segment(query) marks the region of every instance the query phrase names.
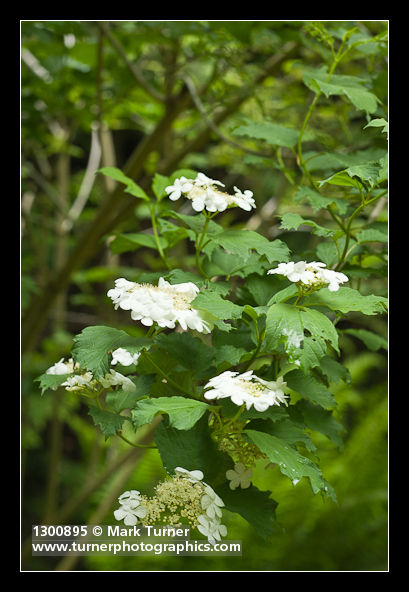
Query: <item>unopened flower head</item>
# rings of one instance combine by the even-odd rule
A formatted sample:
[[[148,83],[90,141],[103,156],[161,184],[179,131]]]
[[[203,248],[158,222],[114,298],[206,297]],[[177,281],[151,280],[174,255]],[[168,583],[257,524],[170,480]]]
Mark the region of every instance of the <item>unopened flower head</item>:
[[[276,274],[286,276],[290,281],[309,288],[319,289],[326,286],[331,291],[337,291],[340,284],[347,282],[349,279],[345,274],[332,270],[326,269],[326,264],[321,262],[312,262],[301,261],[297,262],[280,263],[277,268],[271,269],[266,273],[271,274]]]
[[[211,329],[210,323],[205,320],[200,312],[192,307],[191,303],[199,292],[199,288],[191,282],[176,284],[171,284],[162,278],[159,279],[158,286],[131,282],[123,278],[115,280],[115,288],[109,290],[107,294],[112,300],[116,308],[131,311],[131,318],[140,322],[147,327],[157,323],[160,327],[175,328],[177,322],[183,330],[193,329],[203,333],[209,333]]]
[[[221,374],[213,378],[204,387],[210,389],[204,393],[204,397],[209,400],[213,399],[230,398],[232,402],[239,406],[245,404],[247,410],[254,406],[255,410],[262,412],[268,409],[270,406],[283,404],[287,405],[286,397],[284,390],[286,384],[281,377],[275,381],[266,381],[253,374],[253,371],[248,371],[242,374],[230,371],[226,371]]]
[[[191,200],[193,209],[198,212],[205,210],[212,213],[218,212],[222,212],[231,207],[239,207],[247,211],[249,211],[256,206],[253,194],[250,190],[241,191],[236,187],[234,187],[235,194],[231,195],[218,188],[225,186],[221,182],[210,178],[202,173],[198,173],[195,179],[188,179],[183,176],[175,180],[173,184],[165,188],[165,190],[172,201],[176,201],[182,196]]]

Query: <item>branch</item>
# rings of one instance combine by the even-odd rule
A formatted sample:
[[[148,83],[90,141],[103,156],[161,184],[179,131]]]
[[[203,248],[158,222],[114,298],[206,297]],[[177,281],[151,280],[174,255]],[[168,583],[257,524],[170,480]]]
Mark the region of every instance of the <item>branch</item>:
[[[46,284],[41,292],[33,297],[22,321],[21,334],[22,354],[34,347],[40,333],[47,319],[49,310],[58,295],[70,281],[72,273],[93,256],[101,247],[100,239],[114,228],[118,221],[127,215],[135,206],[135,198],[124,192],[122,186],[118,186],[113,192],[107,194],[95,218],[78,239],[72,252],[65,264],[57,272],[55,276]],[[168,107],[164,115],[152,133],[140,142],[124,167],[124,175],[136,180],[142,175],[147,157],[160,146],[164,135],[171,126],[180,113],[184,111],[191,100],[190,95],[185,86],[184,86]]]
[[[223,141],[247,153],[266,158],[275,158],[274,154],[251,149],[242,145],[242,144],[228,137],[222,133],[212,119],[207,114],[192,80],[185,74],[183,78],[188,88],[195,106],[206,122],[207,126]]]
[[[242,104],[254,95],[254,90],[258,85],[262,84],[267,77],[277,72],[284,60],[289,58],[295,54],[297,46],[295,42],[290,41],[283,45],[282,51],[272,56],[265,64],[264,68],[251,84],[248,85],[249,91],[247,94],[241,93],[233,99],[215,115],[212,121],[215,126],[219,125],[239,109]],[[210,139],[213,130],[208,126],[192,140],[186,143],[179,153],[170,156],[168,160],[163,163],[161,167],[161,172],[171,171],[175,169],[176,163],[181,161],[187,154],[200,152]]]
[[[151,97],[161,102],[164,102],[165,97],[149,84],[135,63],[130,62],[122,45],[113,35],[110,30],[109,23],[103,22],[97,22],[100,29],[110,42],[112,46],[123,61],[137,82]]]

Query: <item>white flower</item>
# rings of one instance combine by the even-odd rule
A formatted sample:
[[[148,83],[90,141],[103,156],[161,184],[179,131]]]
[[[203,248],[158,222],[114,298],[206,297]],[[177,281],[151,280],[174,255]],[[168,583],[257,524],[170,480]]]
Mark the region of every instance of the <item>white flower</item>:
[[[229,207],[239,207],[247,211],[256,207],[252,192],[248,190],[242,192],[234,186],[235,194],[231,195],[219,189],[219,187],[224,187],[223,183],[217,180],[209,178],[203,173],[199,172],[195,179],[187,179],[184,177],[175,180],[173,184],[165,188],[171,200],[175,201],[183,195],[192,202],[192,206],[195,211],[199,212],[206,210],[212,213],[218,212],[222,212]]]
[[[114,512],[114,515],[117,521],[124,519],[125,525],[133,526],[137,524],[139,518],[144,518],[147,513],[147,509],[141,505],[140,492],[137,490],[129,490],[121,494],[118,499],[121,507]]]
[[[226,536],[227,532],[227,529],[225,525],[221,524],[219,520],[214,519],[210,519],[205,515],[201,515],[197,518],[199,523],[197,527],[200,532],[207,537],[209,542],[213,544],[217,541],[221,541],[221,536]]]
[[[175,179],[174,184],[165,188],[165,190],[171,200],[174,201],[178,200],[182,194],[189,192],[193,188],[193,184],[192,180],[188,180],[183,176],[179,179]]]
[[[128,366],[132,364],[136,363],[141,353],[132,354],[123,348],[118,348],[112,352],[112,358],[111,365],[115,365],[119,363],[124,366]]]
[[[125,491],[124,493],[119,496],[118,500],[120,504],[128,507],[132,509],[133,509],[139,506],[141,502],[140,501],[140,492],[137,490],[132,490],[128,491]]]
[[[339,284],[347,282],[349,278],[344,274],[340,272],[336,272],[333,270],[324,269],[320,269],[317,275],[322,282],[328,284],[328,290],[333,291],[337,291],[339,288]]]
[[[234,194],[234,200],[237,205],[243,209],[247,211],[251,211],[251,209],[256,207],[255,201],[253,197],[253,192],[249,190],[242,192],[234,185],[235,196]]]
[[[224,187],[225,185],[221,182],[217,180],[212,179],[208,177],[203,173],[199,172],[195,180],[195,185],[209,187],[213,185],[218,185]]]
[[[63,382],[61,386],[65,386],[67,391],[95,390],[97,382],[93,377],[92,373],[87,371],[83,374],[73,375],[75,376],[69,376],[65,382]]]
[[[206,512],[207,516],[213,519],[216,517],[220,518],[222,516],[222,512],[220,508],[224,506],[224,502],[222,500],[210,486],[206,484],[205,487],[205,493],[201,499],[201,503],[202,507]]]
[[[228,487],[233,490],[240,486],[243,490],[249,487],[251,483],[251,479],[253,472],[250,468],[246,469],[246,468],[242,463],[238,463],[234,465],[234,470],[228,470],[226,473],[226,477],[230,482]]]
[[[199,212],[205,209],[208,211],[213,213],[218,211],[221,212],[227,209],[229,203],[227,199],[227,194],[223,194],[222,192],[215,190],[211,188],[206,188],[193,198],[192,202],[192,206],[195,211]]]
[[[107,295],[112,299],[116,310],[119,306],[122,310],[131,310],[131,319],[140,321],[144,326],[150,326],[156,322],[160,327],[175,328],[177,321],[183,330],[192,329],[204,333],[210,333],[210,325],[197,310],[191,307],[191,303],[199,292],[199,288],[191,282],[172,285],[160,277],[158,286],[129,282],[123,278],[119,278],[115,283],[115,288],[108,291]]]
[[[314,280],[314,273],[308,269],[305,261],[300,261],[298,262],[280,263],[277,268],[269,270],[267,273],[270,274],[277,274],[286,276],[290,281],[295,282],[301,282],[307,284]]]
[[[254,406],[255,410],[263,412],[270,406],[283,404],[287,405],[286,396],[283,390],[286,384],[281,378],[276,381],[266,381],[253,374],[253,371],[246,372],[240,375],[236,372],[226,371],[210,380],[204,387],[212,389],[203,394],[206,399],[217,399],[229,397],[233,403],[239,406],[245,404],[247,410]]]
[[[98,378],[103,387],[108,388],[112,386],[120,386],[123,391],[132,391],[136,389],[136,387],[132,380],[115,371],[111,369],[109,373],[105,374],[104,378]]]
[[[203,478],[204,476],[202,471],[198,470],[189,471],[181,467],[176,467],[174,471],[176,475],[182,475],[186,477],[188,481],[192,482],[193,483],[200,482]]]
[[[138,523],[138,518],[144,518],[147,513],[147,509],[143,506],[138,504],[136,507],[132,507],[129,505],[123,504],[120,508],[114,511],[114,515],[115,519],[119,521],[123,519],[125,525],[133,526]]]
[[[55,375],[61,375],[74,373],[74,369],[80,368],[78,363],[74,364],[72,357],[67,362],[63,362],[64,358],[61,358],[58,362],[46,370],[46,374]]]
[[[326,269],[326,264],[321,262],[312,262],[300,261],[298,262],[280,263],[277,268],[271,269],[266,274],[276,274],[283,275],[293,282],[302,284],[308,287],[314,287],[318,289],[326,285],[330,291],[337,291],[340,284],[348,281],[348,278],[345,274]]]

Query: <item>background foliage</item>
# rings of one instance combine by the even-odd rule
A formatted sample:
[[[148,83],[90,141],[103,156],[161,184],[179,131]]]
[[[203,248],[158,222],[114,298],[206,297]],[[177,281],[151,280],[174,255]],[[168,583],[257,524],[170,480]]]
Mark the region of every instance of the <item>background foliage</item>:
[[[338,203],[340,186],[357,178],[370,186],[386,168],[387,74],[386,22],[220,21],[130,21],[109,23],[72,21],[27,21],[22,23],[22,208],[22,483],[23,569],[144,570],[385,570],[387,565],[387,328],[385,316],[349,315],[342,323],[342,360],[352,376],[348,384],[341,381],[331,388],[339,404],[334,415],[345,427],[342,451],[325,437],[314,433],[323,473],[337,492],[338,504],[314,495],[303,481],[294,486],[277,471],[265,471],[263,462],[257,467],[255,483],[278,499],[276,532],[267,545],[241,517],[228,515],[229,539],[243,540],[243,558],[96,558],[32,558],[26,549],[32,523],[109,523],[117,495],[129,487],[149,492],[164,473],[157,451],[129,451],[120,439],[107,442],[90,421],[87,407],[65,392],[48,392],[42,397],[34,379],[71,350],[73,336],[89,325],[118,325],[117,316],[105,295],[117,276],[137,280],[162,269],[162,261],[134,234],[151,230],[151,215],[145,203],[136,200],[111,178],[94,173],[103,166],[117,166],[148,192],[155,172],[168,175],[178,168],[195,168],[231,186],[251,187],[258,205],[253,216],[231,209],[222,222],[256,230],[271,240],[278,237],[293,251],[308,259],[320,243],[321,260],[330,262],[334,254],[331,240],[321,241],[332,221],[323,199]],[[353,286],[365,294],[386,295],[387,206],[384,194],[364,216],[368,227],[349,261]],[[171,256],[188,268],[195,256],[187,241],[179,242]],[[298,188],[311,176],[327,181],[324,198]],[[303,133],[305,143],[301,173],[297,144],[301,128],[314,97],[316,103]],[[326,77],[339,47],[348,49],[329,82]],[[123,315],[120,327],[139,337],[139,329]],[[333,175],[346,169],[350,172],[342,179]]]

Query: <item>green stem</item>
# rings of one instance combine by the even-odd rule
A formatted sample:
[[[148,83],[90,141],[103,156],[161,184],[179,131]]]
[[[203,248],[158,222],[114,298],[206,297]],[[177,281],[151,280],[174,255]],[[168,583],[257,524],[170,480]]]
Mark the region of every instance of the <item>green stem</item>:
[[[239,409],[237,413],[235,414],[233,418],[232,418],[224,425],[223,429],[227,428],[229,426],[237,420],[244,411],[246,407],[246,406],[245,402]]]
[[[206,219],[201,233],[198,237],[196,241],[195,249],[195,253],[196,265],[198,270],[203,277],[207,278],[207,276],[203,269],[200,259],[200,253],[204,245],[206,236],[207,229],[211,219],[215,214],[208,214],[205,210]]]
[[[117,436],[130,445],[137,448],[148,448],[155,449],[158,447],[155,445],[150,445],[140,444],[134,443],[127,439],[126,437],[119,433],[117,433]]]
[[[319,99],[322,94],[322,90],[318,90],[307,112],[301,127],[297,145],[297,158],[298,164],[302,169],[308,178],[313,188],[318,190],[316,184],[307,168],[302,155],[302,140],[306,127]],[[342,49],[344,45],[344,40],[333,58],[333,62],[327,75],[326,82],[328,83],[334,72],[339,62],[346,54],[348,50],[342,54]]]
[[[355,218],[364,207],[373,200],[368,201],[370,202],[364,202],[360,204],[360,205],[353,213],[350,217],[346,229],[345,234],[346,238],[343,251],[340,259],[336,267],[338,271],[343,265],[346,257],[348,253],[348,249],[351,236],[350,237],[351,231],[351,227],[352,223]]]
[[[155,240],[160,257],[167,269],[171,270],[171,266],[170,266],[166,256],[161,245],[160,240],[156,219],[155,212],[156,208],[156,204],[152,204],[150,209],[151,215],[151,219],[153,232]]]

